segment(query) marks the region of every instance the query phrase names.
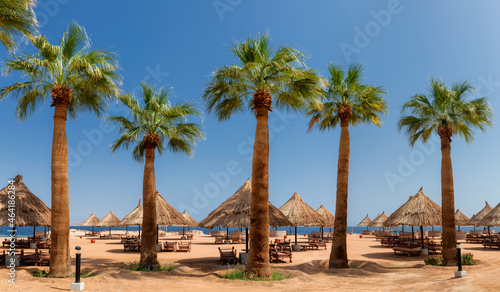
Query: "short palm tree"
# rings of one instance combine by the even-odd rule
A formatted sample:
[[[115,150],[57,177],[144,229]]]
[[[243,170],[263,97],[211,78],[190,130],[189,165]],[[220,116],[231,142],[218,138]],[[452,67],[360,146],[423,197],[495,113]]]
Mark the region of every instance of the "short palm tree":
[[[132,153],[134,159],[139,162],[145,161],[143,184],[143,202],[144,206],[143,221],[143,230],[141,244],[140,266],[147,268],[158,264],[156,249],[157,238],[156,194],[154,163],[156,150],[161,155],[167,151],[192,155],[194,146],[197,140],[204,138],[200,125],[186,122],[189,116],[201,116],[200,112],[190,103],[182,103],[172,106],[169,101],[169,92],[162,89],[155,91],[153,87],[142,83],[142,92],[143,106],[129,94],[120,95],[120,99],[132,112],[132,121],[122,116],[112,116],[107,118],[109,122],[119,125],[121,135],[112,145],[112,152],[123,147],[127,150],[131,145],[135,146]]]
[[[68,113],[71,118],[76,118],[78,113],[88,110],[99,116],[104,113],[107,98],[115,98],[120,77],[117,72],[118,68],[114,55],[105,50],[89,49],[89,41],[84,29],[73,21],[64,33],[59,45],[52,45],[42,35],[31,39],[37,50],[32,56],[24,52],[5,61],[6,72],[19,71],[27,80],[0,89],[0,99],[10,94],[19,101],[16,110],[16,115],[19,120],[23,120],[33,113],[38,106],[50,97],[54,108],[54,125],[52,149],[51,180],[52,187],[51,202],[51,247],[50,274],[54,277],[71,277],[71,270],[69,252],[69,209],[66,122]]]
[[[409,111],[410,115],[402,116],[398,124],[398,129],[404,131],[409,138],[409,142],[412,147],[419,140],[426,143],[434,132],[440,136],[442,157],[441,166],[442,217],[443,243],[443,256],[445,264],[454,265],[456,261],[456,240],[454,208],[454,196],[453,175],[451,157],[451,141],[453,136],[462,136],[469,144],[473,139],[473,127],[485,131],[486,127],[492,125],[492,116],[487,97],[467,100],[470,93],[474,92],[474,88],[467,82],[459,82],[452,85],[451,89],[441,81],[431,78],[429,91],[428,95],[420,94],[413,95],[402,107],[402,114]]]
[[[351,65],[346,73],[341,65],[329,64],[328,69],[330,74],[327,87],[323,95],[323,100],[317,103],[311,103],[307,113],[311,118],[309,125],[309,130],[316,126],[321,130],[328,130],[333,129],[340,124],[341,129],[338,162],[335,221],[333,241],[329,264],[329,268],[348,268],[346,236],[347,222],[348,180],[350,146],[349,125],[354,126],[364,123],[372,123],[380,127],[381,125],[380,114],[387,114],[387,105],[383,97],[384,92],[382,88],[362,84],[362,65]]]
[[[269,228],[268,205],[268,176],[269,142],[268,115],[272,111],[273,99],[276,107],[297,110],[303,109],[305,105],[316,97],[320,91],[320,83],[321,79],[314,70],[305,68],[303,64],[304,56],[300,51],[288,46],[282,46],[275,50],[271,48],[267,34],[257,38],[248,38],[244,43],[234,43],[231,48],[231,52],[239,59],[240,64],[220,67],[213,73],[210,81],[206,87],[203,97],[207,104],[207,108],[209,112],[213,111],[220,121],[228,120],[234,112],[243,112],[245,108],[252,111],[256,116],[257,123],[253,151],[252,177],[251,216],[250,238],[252,238],[249,256],[249,261],[246,267],[247,273],[254,274],[264,278],[270,277],[269,254],[268,248]]]
[[[14,39],[17,36],[23,36],[32,37],[36,32],[37,23],[33,7],[35,5],[35,1],[31,0],[0,0],[0,41],[4,46],[7,49],[11,51],[16,47],[16,43]]]

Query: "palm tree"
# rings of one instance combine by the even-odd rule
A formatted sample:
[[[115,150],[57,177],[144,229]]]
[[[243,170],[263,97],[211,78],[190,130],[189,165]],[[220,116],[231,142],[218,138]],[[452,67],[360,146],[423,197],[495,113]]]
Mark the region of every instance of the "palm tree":
[[[231,52],[240,60],[240,65],[223,66],[215,70],[205,90],[203,98],[206,102],[208,112],[214,112],[219,121],[226,121],[236,112],[243,112],[246,106],[256,115],[257,124],[253,149],[252,177],[251,216],[250,238],[252,238],[248,263],[246,267],[247,273],[257,275],[264,278],[270,277],[269,255],[268,248],[269,228],[268,205],[268,171],[269,147],[268,114],[272,110],[273,96],[277,107],[295,110],[303,109],[308,102],[315,99],[320,90],[320,83],[321,79],[313,70],[305,68],[303,64],[304,56],[300,51],[288,46],[282,46],[275,50],[270,47],[268,34],[256,38],[249,37],[244,43],[234,43],[231,47]]]
[[[93,112],[98,116],[104,113],[107,99],[115,97],[119,80],[118,67],[114,55],[108,51],[95,49],[89,50],[89,41],[84,29],[73,21],[64,33],[59,45],[52,45],[42,35],[31,39],[32,43],[37,50],[32,56],[24,52],[19,55],[7,60],[5,65],[7,73],[18,71],[27,77],[27,81],[13,84],[0,89],[0,100],[9,94],[18,100],[16,115],[19,120],[25,120],[42,103],[51,97],[54,108],[54,124],[52,150],[51,175],[51,219],[52,223],[50,273],[53,277],[71,277],[71,272],[69,252],[69,209],[66,122],[68,113],[71,118],[76,118],[77,114],[87,110]]]
[[[33,9],[36,1],[30,0],[0,0],[0,41],[8,51],[13,51],[16,46],[14,39],[15,36],[23,36],[32,37],[36,32],[37,23]]]
[[[156,194],[154,163],[156,149],[160,155],[168,151],[192,155],[194,146],[196,141],[204,138],[200,125],[193,123],[186,123],[188,117],[193,115],[200,116],[200,112],[190,103],[182,103],[172,106],[168,100],[169,92],[162,89],[155,91],[153,87],[142,83],[142,96],[144,104],[143,109],[130,93],[122,95],[118,98],[131,110],[133,119],[130,120],[122,116],[112,116],[107,118],[109,122],[119,125],[121,135],[112,145],[112,153],[121,148],[128,149],[131,145],[135,146],[132,153],[134,160],[141,162],[145,159],[143,186],[143,202],[144,206],[143,223],[143,230],[141,242],[140,266],[147,268],[158,265],[156,249],[157,238]]]
[[[443,244],[443,256],[445,264],[454,265],[456,261],[456,241],[454,207],[454,196],[453,175],[451,157],[451,139],[454,135],[464,137],[467,143],[473,142],[473,128],[478,128],[484,132],[487,126],[492,126],[492,116],[487,97],[478,98],[470,101],[467,100],[468,95],[476,90],[466,81],[453,84],[451,89],[441,81],[430,78],[429,95],[419,94],[414,95],[402,106],[402,115],[408,110],[412,115],[402,116],[398,123],[398,130],[404,130],[409,139],[409,143],[413,147],[417,140],[421,140],[425,144],[434,132],[440,136],[442,157],[441,166],[442,216]]]
[[[362,65],[351,65],[347,72],[339,65],[330,64],[328,68],[330,75],[326,89],[323,95],[324,99],[320,102],[311,104],[307,114],[312,117],[309,123],[309,130],[316,126],[321,130],[327,130],[334,129],[339,123],[341,129],[338,162],[335,221],[334,228],[334,234],[329,264],[329,268],[348,268],[346,236],[347,218],[348,180],[350,144],[349,125],[354,126],[363,123],[372,123],[380,127],[381,125],[380,114],[387,114],[387,105],[383,98],[383,94],[386,94],[381,87],[376,87],[362,84]]]

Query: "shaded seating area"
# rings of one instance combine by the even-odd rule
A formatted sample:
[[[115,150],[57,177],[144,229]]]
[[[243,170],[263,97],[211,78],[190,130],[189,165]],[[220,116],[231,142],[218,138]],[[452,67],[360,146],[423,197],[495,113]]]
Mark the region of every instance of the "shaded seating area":
[[[16,251],[14,256],[19,261],[19,265],[24,266],[48,266],[50,261],[50,251],[44,251],[36,249],[33,253],[29,253],[22,249]],[[9,257],[5,250],[0,256],[0,264],[5,264],[6,259],[9,259]]]
[[[124,245],[124,251],[140,251],[140,241],[136,239],[132,239],[123,243]]]
[[[220,260],[221,264],[236,264],[238,260],[236,255],[236,251],[233,245],[231,248],[227,247],[218,247],[220,255]]]
[[[407,245],[399,244],[401,245],[395,245],[393,248],[394,253],[396,254],[399,252],[406,255],[411,256],[416,256],[420,255],[422,249],[420,245],[409,244]]]

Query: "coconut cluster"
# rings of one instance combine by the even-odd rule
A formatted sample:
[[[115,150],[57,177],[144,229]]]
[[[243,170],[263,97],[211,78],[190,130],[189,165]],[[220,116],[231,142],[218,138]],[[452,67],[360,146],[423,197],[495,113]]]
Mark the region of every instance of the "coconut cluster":
[[[143,144],[145,148],[156,148],[159,142],[159,136],[156,134],[148,134],[144,136],[143,140]]]

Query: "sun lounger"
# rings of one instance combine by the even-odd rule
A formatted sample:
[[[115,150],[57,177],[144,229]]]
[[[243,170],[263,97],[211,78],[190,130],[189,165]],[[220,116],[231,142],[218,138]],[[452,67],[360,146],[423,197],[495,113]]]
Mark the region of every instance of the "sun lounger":
[[[140,249],[140,243],[138,241],[132,240],[124,243],[124,251],[139,251]]]
[[[397,252],[400,252],[409,256],[415,255],[420,255],[421,253],[421,246],[402,245],[395,245],[393,248],[395,254],[397,254]]]
[[[191,248],[191,242],[185,243],[184,243],[181,241],[178,246],[178,251],[183,252],[190,252]]]
[[[167,251],[176,252],[178,250],[178,246],[177,242],[175,242],[169,241],[171,242],[166,241],[165,243],[164,241],[163,251]]]
[[[221,264],[229,263],[234,264],[238,263],[237,262],[236,251],[234,247],[233,245],[231,249],[227,248],[222,248],[220,247],[218,248],[220,253],[220,260]]]

